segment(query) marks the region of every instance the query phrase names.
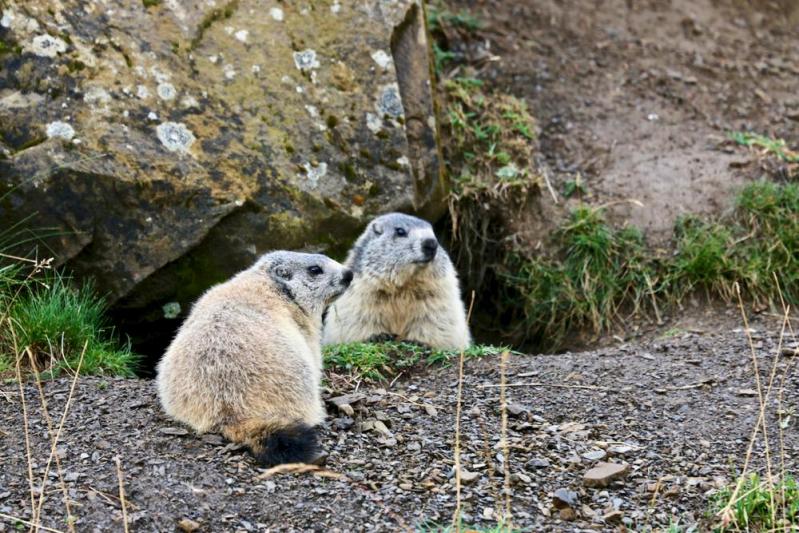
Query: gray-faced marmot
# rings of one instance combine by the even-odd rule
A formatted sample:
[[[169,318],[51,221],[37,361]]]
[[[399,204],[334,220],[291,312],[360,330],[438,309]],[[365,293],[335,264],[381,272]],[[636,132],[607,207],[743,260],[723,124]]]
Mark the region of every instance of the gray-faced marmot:
[[[262,466],[294,462],[310,462],[320,455],[315,427],[323,421],[325,414],[320,395],[322,364],[320,341],[322,312],[351,282],[353,273],[324,255],[279,251],[265,254],[251,267],[226,282],[211,288],[198,300],[159,364],[157,371],[158,392],[163,407],[168,415],[200,432],[219,431],[229,440],[246,444]]]
[[[325,316],[323,344],[364,341],[387,333],[402,340],[416,341],[441,349],[462,349],[470,345],[470,336],[456,272],[446,252],[440,247],[430,224],[418,218],[398,213],[391,213],[379,217],[372,221],[350,251],[345,264],[355,273],[351,288],[329,308]]]

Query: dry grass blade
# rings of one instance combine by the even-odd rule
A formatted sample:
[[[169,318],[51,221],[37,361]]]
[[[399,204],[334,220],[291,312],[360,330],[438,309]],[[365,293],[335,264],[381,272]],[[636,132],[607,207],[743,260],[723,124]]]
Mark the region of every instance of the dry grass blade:
[[[119,488],[119,497],[121,506],[124,529],[125,533],[129,532],[126,500],[125,495],[123,475],[120,458],[117,454],[114,459],[116,466]]]
[[[255,477],[256,480],[264,480],[280,474],[301,474],[310,473],[316,476],[338,479],[343,478],[343,474],[332,471],[316,465],[304,463],[287,463],[272,467]]]
[[[503,464],[505,507],[505,514],[503,518],[503,525],[507,527],[509,531],[512,530],[511,501],[510,474],[510,469],[509,465],[510,461],[508,438],[508,425],[507,396],[506,392],[507,366],[509,355],[509,351],[503,351],[500,361],[500,374],[501,384],[500,391],[501,413],[501,439],[503,450]]]
[[[23,414],[23,427],[27,462],[31,509],[31,516],[36,518],[35,492],[32,465],[32,460],[28,419],[27,406],[24,393],[23,382],[21,371],[21,354],[17,348],[17,342],[13,327],[9,321],[9,329],[11,333],[15,352],[17,354],[16,359],[16,377],[19,388],[20,401],[22,406]]]
[[[462,409],[462,399],[464,368],[465,351],[462,349],[459,356],[459,371],[456,401],[455,431],[453,451],[454,455],[454,463],[456,487],[456,506],[453,513],[452,524],[456,531],[460,533],[461,491],[460,444],[460,424]],[[473,290],[467,316],[467,324],[470,322],[475,298],[475,294]]]
[[[771,464],[765,415],[765,402],[760,378],[756,352],[751,335],[751,331],[742,298],[739,284],[735,282],[734,287],[738,300],[738,304],[742,317],[745,331],[750,351],[760,407],[760,412],[749,442],[742,472],[728,502],[717,514],[723,522],[733,515],[732,508],[740,499],[739,494],[747,473],[757,435],[762,426],[764,436],[764,445],[766,457],[768,482],[773,486],[773,478],[771,470]],[[773,491],[769,491],[772,509],[774,510]]]
[[[786,381],[795,364],[798,357],[793,357],[785,367],[780,379],[777,402],[778,430],[780,445],[780,479],[784,481],[786,477],[784,430],[785,421],[783,417],[785,413],[783,406],[785,387]],[[786,328],[790,331],[791,337],[795,344],[797,340],[790,318],[790,306],[786,304],[779,279],[775,273],[773,273],[779,297],[783,311],[783,321],[780,339],[780,348],[781,348]],[[785,487],[784,483],[780,483],[780,499],[783,503],[782,508],[782,515],[783,523],[786,523]]]
[[[47,482],[49,473],[53,459],[56,454],[56,448],[58,443],[72,402],[80,371],[88,344],[89,340],[86,340],[83,347],[74,376],[71,383],[70,390],[64,408],[56,434],[52,441],[50,452],[44,473],[40,490],[39,502],[34,515],[35,517],[40,515],[45,496],[45,486]]]
[[[32,530],[34,527],[40,530],[45,531],[51,533],[66,533],[61,530],[59,530],[39,525],[37,525],[32,522],[10,515],[4,513],[0,513],[0,517],[7,520],[25,525],[31,526]]]
[[[576,389],[606,391],[617,390],[619,389],[613,389],[606,387],[587,385],[574,385],[552,384],[537,382],[522,382],[524,383],[494,384],[490,384],[478,385],[478,388],[501,388],[524,387],[549,387],[553,388]]]
[[[39,394],[43,415],[47,425],[48,435],[52,445],[55,446],[55,436],[53,430],[52,420],[50,416],[39,373],[36,369],[33,355],[30,349],[26,347],[26,350],[36,382]],[[63,500],[67,516],[67,523],[70,533],[75,531],[74,524],[75,518],[72,514],[68,492],[63,476],[63,472],[58,454],[56,452],[55,457],[57,472],[63,495]],[[42,516],[38,515],[34,517],[34,522],[38,524]]]

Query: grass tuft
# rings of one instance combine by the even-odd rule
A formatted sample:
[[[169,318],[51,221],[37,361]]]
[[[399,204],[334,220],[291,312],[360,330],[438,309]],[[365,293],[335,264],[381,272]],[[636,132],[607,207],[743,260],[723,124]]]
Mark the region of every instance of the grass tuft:
[[[532,163],[536,133],[535,124],[524,102],[510,95],[485,93],[481,80],[465,77],[448,80],[443,83],[447,109],[444,123],[445,155],[451,186],[449,201],[454,257],[465,274],[469,287],[483,287],[486,272],[493,268],[493,262],[503,262],[497,244],[508,231],[507,227],[515,210],[520,211],[529,197],[538,191],[541,180]]]
[[[601,208],[580,207],[573,211],[569,219],[555,234],[557,255],[549,258],[543,257],[529,259],[518,253],[511,256],[511,261],[502,274],[503,281],[517,296],[521,296],[522,323],[525,330],[540,338],[545,344],[558,345],[571,330],[587,327],[595,331],[610,329],[623,306],[636,310],[647,307],[654,292],[657,279],[656,265],[649,256],[642,234],[633,227],[614,229],[606,222]],[[512,294],[508,294],[505,300],[518,301]]]
[[[21,267],[8,267],[13,273],[6,278],[0,278],[0,310],[7,318],[2,324],[2,334],[0,338],[0,371],[13,367],[17,356],[21,354],[23,363],[28,363],[27,350],[32,354],[38,371],[44,371],[46,376],[55,376],[63,370],[75,368],[85,343],[86,349],[81,369],[84,374],[105,374],[132,376],[136,361],[129,344],[120,343],[111,328],[107,327],[104,315],[106,307],[102,299],[96,296],[90,283],[76,289],[70,279],[62,274],[50,272],[40,277],[21,279]]]
[[[632,227],[614,228],[605,220],[602,208],[577,207],[552,238],[552,256],[534,256],[523,251],[514,252],[500,276],[505,292],[502,301],[510,303],[511,323],[520,323],[520,336],[557,348],[569,332],[585,328],[597,333],[607,332],[631,315],[658,315],[660,308],[677,306],[688,294],[699,291],[728,300],[733,299],[735,283],[739,283],[744,293],[759,307],[776,304],[781,290],[790,305],[799,305],[799,185],[756,182],[740,190],[732,213],[715,221],[686,216],[676,223],[674,235],[674,254],[666,256],[648,246],[640,231]]]
[[[326,367],[355,374],[364,379],[375,381],[383,381],[403,370],[422,364],[447,366],[460,355],[460,351],[438,350],[416,343],[408,342],[387,341],[377,343],[359,342],[325,346],[323,350],[323,354]],[[499,354],[506,348],[483,345],[472,345],[464,351],[465,358],[476,358]]]
[[[736,131],[729,133],[729,138],[735,142],[743,146],[759,148],[766,154],[770,154],[775,156],[781,160],[790,163],[799,163],[799,152],[789,149],[785,140],[769,137],[756,133]]]
[[[794,478],[788,476],[782,481],[771,485],[760,479],[758,475],[752,474],[739,481],[742,483],[736,500],[729,508],[730,512],[721,517],[721,522],[713,530],[720,533],[730,531],[793,531],[799,528],[799,486]],[[713,496],[711,503],[711,510],[714,515],[727,508],[734,493],[733,487],[726,487]]]

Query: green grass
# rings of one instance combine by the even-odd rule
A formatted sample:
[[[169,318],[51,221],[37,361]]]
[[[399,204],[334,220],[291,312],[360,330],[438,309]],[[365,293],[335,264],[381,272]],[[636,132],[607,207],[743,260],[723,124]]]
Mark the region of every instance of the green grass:
[[[799,163],[799,152],[789,149],[785,140],[769,137],[755,133],[737,131],[729,133],[730,139],[743,146],[759,148],[767,154],[773,155],[783,161],[790,163]]]
[[[531,172],[530,161],[532,155],[530,141],[535,139],[535,125],[524,101],[505,94],[489,94],[484,91],[482,81],[474,78],[455,78],[444,82],[443,86],[447,96],[446,121],[448,139],[447,146],[447,160],[454,180],[453,187],[455,195],[462,196],[491,189],[502,189],[517,184],[526,186],[537,183],[537,175]]]
[[[572,212],[570,217],[555,235],[557,254],[552,257],[526,258],[520,254],[511,254],[507,268],[502,272],[502,279],[515,295],[507,294],[507,301],[521,302],[522,322],[526,331],[547,340],[553,346],[559,344],[571,330],[587,328],[596,331],[609,330],[623,306],[637,310],[648,306],[652,295],[656,292],[657,266],[648,254],[642,234],[632,227],[614,229],[606,222],[601,209],[581,207]]]
[[[713,530],[720,533],[731,531],[792,531],[799,528],[799,486],[793,477],[787,476],[784,480],[771,485],[758,477],[756,473],[739,480],[740,486],[735,501],[731,502],[735,487],[726,487],[715,495],[711,502],[711,514],[717,516],[721,513],[720,521]]]
[[[323,350],[323,354],[326,367],[355,374],[364,379],[375,381],[383,381],[405,369],[421,364],[446,366],[459,357],[460,351],[435,350],[417,343],[388,341],[376,343],[359,342],[325,346]],[[465,358],[475,358],[495,355],[502,352],[505,348],[482,345],[472,345],[464,351]]]
[[[26,369],[30,367],[27,349],[32,353],[38,370],[53,376],[68,368],[75,371],[85,343],[86,347],[81,368],[81,374],[104,374],[132,376],[136,361],[129,344],[121,343],[115,336],[112,329],[106,326],[104,315],[105,305],[102,299],[96,296],[91,285],[75,287],[70,278],[58,273],[51,272],[32,278],[22,278],[25,268],[18,265],[16,275],[0,281],[0,314],[8,317],[2,324],[2,334],[0,338],[0,372],[15,367],[17,354],[22,354],[22,362]]]
[[[463,10],[456,13],[449,10],[439,4],[432,3],[427,6],[427,18],[429,31],[434,33],[440,31],[446,27],[452,27],[461,29],[470,32],[474,32],[481,28],[483,24],[481,20],[470,12]]]
[[[515,323],[519,323],[522,335],[556,348],[571,331],[587,329],[597,333],[608,332],[631,316],[656,316],[662,310],[674,307],[689,294],[699,291],[728,300],[735,298],[735,287],[738,283],[745,297],[760,305],[776,304],[781,293],[790,305],[799,304],[799,186],[791,183],[782,185],[764,181],[751,184],[739,192],[732,214],[716,220],[687,217],[677,221],[673,239],[673,254],[667,255],[648,246],[642,234],[633,227],[616,228],[606,222],[602,208],[578,207],[552,237],[551,248],[555,252],[548,256],[534,256],[518,251],[509,251],[505,266],[500,268],[500,281],[505,290],[502,302],[506,302]]]
[[[464,10],[455,13],[445,8],[439,3],[432,3],[426,6],[427,20],[427,26],[430,33],[434,38],[432,45],[435,72],[440,75],[446,66],[456,61],[458,56],[450,50],[447,36],[457,33],[462,33],[468,35],[472,34],[482,27],[482,22],[472,14]]]

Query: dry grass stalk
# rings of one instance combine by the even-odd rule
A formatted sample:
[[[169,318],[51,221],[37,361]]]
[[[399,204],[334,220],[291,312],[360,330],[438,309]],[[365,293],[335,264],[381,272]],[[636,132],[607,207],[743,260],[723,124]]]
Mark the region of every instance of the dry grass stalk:
[[[0,513],[0,517],[10,521],[19,523],[30,526],[32,530],[35,526],[35,528],[49,533],[66,533],[61,530],[59,530],[39,525],[37,525],[32,522],[10,515],[4,513]]]
[[[23,427],[28,471],[28,475],[31,509],[31,516],[36,518],[35,492],[32,465],[32,460],[27,408],[24,392],[22,375],[21,374],[21,354],[17,349],[17,342],[13,327],[9,321],[9,328],[12,335],[12,340],[16,355],[16,377],[19,388],[20,401],[22,406],[23,414]]]
[[[780,379],[780,384],[778,390],[777,408],[778,424],[778,431],[780,446],[780,478],[784,481],[786,477],[784,434],[784,421],[783,417],[785,413],[783,406],[785,386],[786,380],[796,363],[797,357],[793,357],[785,367]],[[773,274],[778,289],[778,293],[783,310],[783,322],[780,340],[779,353],[782,353],[782,342],[786,328],[790,331],[791,337],[795,344],[797,340],[790,317],[790,306],[786,304],[782,290],[781,285],[777,276]],[[782,507],[782,515],[783,523],[786,523],[785,494],[785,485],[781,482],[780,487]]]
[[[511,502],[510,471],[509,461],[510,461],[507,426],[508,422],[506,384],[507,375],[506,371],[509,355],[509,351],[503,351],[501,355],[500,364],[500,374],[501,384],[500,391],[501,413],[501,439],[503,451],[504,497],[505,495],[505,514],[503,518],[503,525],[510,531],[512,527]]]
[[[302,463],[288,463],[275,466],[268,469],[254,478],[257,480],[264,480],[280,474],[301,474],[310,473],[316,476],[338,479],[343,478],[345,475],[329,470],[325,469],[317,465]]]
[[[479,385],[478,388],[501,388],[524,387],[549,387],[553,388],[576,389],[595,390],[604,391],[619,390],[606,387],[587,385],[575,385],[553,384],[538,382],[524,382],[526,383],[494,384],[489,384]]]
[[[52,418],[50,416],[39,373],[35,367],[34,357],[30,349],[26,348],[31,367],[34,374],[38,390],[44,418],[46,422],[48,431],[48,435],[52,445],[54,446],[56,442],[55,436],[53,430]],[[63,472],[57,452],[55,455],[56,467],[63,496],[63,500],[67,516],[67,524],[70,532],[75,532],[74,523],[75,518],[72,514],[67,488],[63,476]],[[38,524],[42,517],[38,515],[34,517],[34,522]]]
[[[116,466],[119,488],[119,497],[121,506],[124,529],[125,533],[129,532],[126,500],[125,495],[123,475],[120,458],[117,454],[114,459]]]
[[[452,523],[457,533],[460,533],[461,529],[460,513],[461,511],[461,487],[460,446],[461,428],[460,424],[462,409],[462,400],[464,369],[465,352],[462,348],[459,355],[459,367],[458,384],[456,400],[455,433],[453,450],[454,456],[455,481],[456,485],[456,506],[453,514]],[[467,324],[469,324],[471,319],[475,298],[475,292],[472,291],[470,304],[468,309],[467,318]]]
[[[720,517],[723,528],[727,526],[734,520],[733,506],[747,495],[739,495],[749,468],[753,448],[758,432],[762,427],[763,433],[767,480],[770,487],[774,487],[774,481],[766,418],[765,414],[768,397],[772,389],[774,378],[781,353],[784,329],[786,323],[790,328],[790,322],[787,317],[789,310],[782,300],[785,315],[783,321],[783,327],[770,378],[768,387],[764,396],[759,370],[756,352],[741,294],[740,287],[736,282],[734,287],[742,317],[752,360],[753,370],[755,377],[760,408],[758,417],[749,442],[742,472],[727,503],[716,515]],[[769,491],[772,524],[775,522],[775,512],[774,491]],[[782,396],[782,389],[778,395]],[[779,295],[782,301],[781,290]],[[784,466],[784,455],[782,459]]]
[[[56,448],[58,443],[72,402],[80,371],[88,344],[88,340],[85,341],[74,376],[71,383],[70,390],[64,408],[56,434],[52,441],[50,452],[46,465],[40,489],[39,503],[33,516],[36,517],[40,516],[41,510],[45,496],[45,486],[47,482],[49,473],[54,456],[56,456]]]

